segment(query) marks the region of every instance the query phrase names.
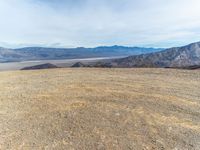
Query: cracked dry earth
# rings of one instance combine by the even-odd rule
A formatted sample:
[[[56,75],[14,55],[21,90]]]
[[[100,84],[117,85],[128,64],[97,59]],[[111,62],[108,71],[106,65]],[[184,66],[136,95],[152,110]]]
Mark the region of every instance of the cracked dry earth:
[[[83,69],[59,69],[31,71],[20,71],[0,72],[0,149],[3,150],[35,150],[91,150],[150,150],[154,149],[163,150],[200,150],[200,70],[193,71],[169,69],[90,69],[85,68]]]

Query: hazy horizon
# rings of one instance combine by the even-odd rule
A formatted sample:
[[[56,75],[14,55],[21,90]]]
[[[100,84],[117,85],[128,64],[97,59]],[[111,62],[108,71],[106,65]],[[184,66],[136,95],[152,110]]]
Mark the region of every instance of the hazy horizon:
[[[121,1],[117,0],[103,0],[99,1],[95,0],[16,0],[2,0],[0,3],[0,19],[2,20],[0,24],[0,46],[9,48],[30,47],[34,46],[45,47],[63,47],[67,48],[80,47],[87,47],[110,46],[116,45],[125,46],[149,47],[166,48],[186,45],[200,40],[200,1],[196,0],[171,0],[167,1],[161,0],[148,0],[144,1],[136,0],[125,0]]]
[[[191,44],[200,42],[200,41],[196,41],[188,43],[187,43],[183,45],[184,44],[176,44],[174,47],[173,45],[170,47],[159,47],[155,45],[156,46],[144,46],[140,45],[142,46],[134,45],[101,45],[86,47],[88,46],[73,46],[69,47],[71,46],[66,47],[61,45],[55,46],[56,45],[51,45],[35,44],[20,44],[16,46],[12,46],[8,47],[2,46],[0,44],[0,48],[15,49],[32,48],[30,47],[41,48],[39,47],[44,48],[55,48],[62,49],[66,49],[70,48],[68,49],[84,48],[89,49],[101,47],[116,47],[114,46],[123,47],[137,48],[156,49],[164,49],[162,50],[169,49],[175,47],[181,47],[186,46]]]

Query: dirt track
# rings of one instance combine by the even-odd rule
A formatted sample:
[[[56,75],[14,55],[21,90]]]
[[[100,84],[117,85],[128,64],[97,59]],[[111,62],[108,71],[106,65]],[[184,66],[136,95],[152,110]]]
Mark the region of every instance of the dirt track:
[[[80,150],[97,149],[101,150],[108,149],[118,150],[164,149],[184,150],[191,149],[197,150],[200,149],[200,71],[196,71],[161,69],[52,69],[54,70],[26,71],[0,72],[0,149],[11,149],[16,150],[37,149],[75,149]]]

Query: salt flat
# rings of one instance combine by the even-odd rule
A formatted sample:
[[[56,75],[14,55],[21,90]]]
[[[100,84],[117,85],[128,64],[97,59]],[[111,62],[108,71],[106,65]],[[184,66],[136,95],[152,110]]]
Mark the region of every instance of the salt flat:
[[[113,59],[125,57],[126,56],[117,56],[115,57],[103,57],[91,58],[75,59],[71,59],[55,60],[42,60],[28,61],[14,62],[10,62],[0,63],[0,71],[8,71],[19,70],[26,67],[30,67],[32,66],[39,65],[43,64],[50,63],[54,64],[60,67],[69,67],[78,62],[91,63],[95,62],[100,61],[112,60]]]

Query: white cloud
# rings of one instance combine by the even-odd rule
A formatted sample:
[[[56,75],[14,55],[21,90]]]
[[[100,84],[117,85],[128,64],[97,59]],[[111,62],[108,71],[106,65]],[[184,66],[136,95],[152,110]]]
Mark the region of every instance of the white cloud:
[[[100,1],[94,0],[26,0],[0,0],[0,42],[6,46],[28,46],[36,44],[50,46],[61,46],[65,47],[74,46],[84,46],[113,45],[129,45],[167,47],[181,45],[200,40],[200,0],[148,0],[144,1],[138,0],[102,0]]]

